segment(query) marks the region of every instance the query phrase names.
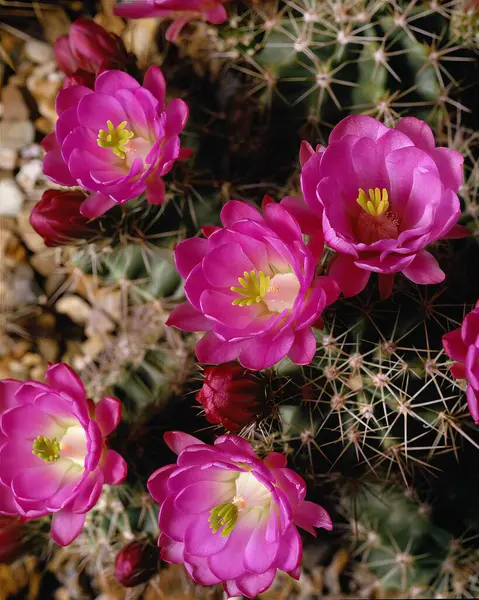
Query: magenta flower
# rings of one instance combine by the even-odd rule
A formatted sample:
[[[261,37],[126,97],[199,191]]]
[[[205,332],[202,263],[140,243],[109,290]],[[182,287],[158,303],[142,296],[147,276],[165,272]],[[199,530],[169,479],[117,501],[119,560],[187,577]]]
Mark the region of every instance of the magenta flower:
[[[84,201],[81,210],[83,215],[92,219],[100,216],[116,204],[121,204],[145,192],[147,201],[153,204],[161,204],[164,198],[164,183],[162,177],[169,172],[180,153],[179,133],[183,130],[188,117],[188,107],[181,99],[174,99],[164,106],[165,94],[165,80],[159,67],[153,66],[148,69],[142,87],[132,76],[120,71],[105,71],[96,78],[94,91],[84,86],[71,86],[60,91],[56,100],[56,109],[59,115],[55,131],[44,138],[42,145],[47,152],[43,165],[44,173],[56,183],[66,186],[80,186],[94,193]]]
[[[475,308],[466,316],[460,328],[448,333],[443,336],[443,343],[444,349],[447,355],[456,362],[451,366],[451,373],[456,379],[467,379],[466,395],[470,413],[476,424],[479,425],[479,300]]]
[[[338,299],[339,289],[331,277],[316,277],[316,265],[323,248],[322,236],[313,236],[306,246],[298,222],[284,206],[267,199],[263,204],[264,217],[255,208],[238,201],[229,201],[221,211],[222,228],[214,228],[208,239],[192,238],[184,241],[175,248],[175,261],[180,274],[186,278],[185,293],[188,301],[175,309],[170,316],[167,324],[186,331],[208,331],[195,347],[198,360],[204,363],[216,364],[238,359],[245,368],[259,370],[272,366],[287,355],[297,364],[308,364],[314,356],[316,343],[311,327],[319,318],[325,307]]]
[[[86,514],[97,502],[104,484],[117,485],[126,477],[126,463],[120,455],[106,446],[105,437],[117,427],[121,416],[121,405],[117,399],[105,397],[96,406],[87,399],[83,385],[75,373],[66,364],[56,364],[49,367],[46,373],[46,384],[33,381],[0,380],[0,513],[35,518],[53,513],[51,537],[58,545],[65,546],[72,542],[82,529]]]
[[[315,528],[333,529],[329,514],[319,505],[304,500],[306,492],[305,482],[298,474],[287,468],[286,458],[280,453],[269,453],[264,460],[259,460],[248,442],[235,434],[219,437],[212,447],[185,433],[169,432],[164,437],[166,443],[178,456],[177,463],[160,468],[149,478],[148,487],[151,495],[160,505],[159,517],[161,557],[165,562],[184,564],[194,581],[203,585],[221,584],[229,596],[244,596],[254,598],[270,586],[278,569],[286,572],[295,579],[299,579],[302,554],[302,544],[297,526],[315,535]]]
[[[221,24],[226,20],[227,14],[223,4],[229,0],[126,0],[116,5],[114,10],[115,14],[127,18],[151,18],[156,17],[173,19],[173,23],[168,29],[166,33],[166,39],[172,41],[177,37],[180,31],[189,20],[196,19],[203,19],[213,24]]]
[[[321,218],[326,243],[338,253],[331,266],[330,275],[335,278],[345,296],[353,296],[364,289],[372,272],[378,272],[381,296],[388,297],[393,289],[395,273],[400,272],[417,284],[439,283],[445,276],[434,257],[423,249],[430,243],[446,237],[463,237],[466,233],[466,229],[455,225],[460,215],[460,204],[456,193],[462,181],[463,157],[456,151],[446,148],[436,148],[431,130],[424,122],[414,118],[402,118],[394,129],[390,129],[371,117],[352,115],[340,122],[331,133],[328,147],[309,151],[310,157],[302,169],[302,188],[306,202],[314,213]],[[308,153],[308,148],[303,147],[304,159]]]
[[[59,67],[67,76],[64,86],[75,85],[85,85],[89,87],[94,87],[95,75],[104,70],[125,67],[127,60],[127,52],[120,37],[107,31],[101,26],[89,19],[79,18],[73,22],[68,35],[61,36],[55,41],[54,48],[55,57]]]

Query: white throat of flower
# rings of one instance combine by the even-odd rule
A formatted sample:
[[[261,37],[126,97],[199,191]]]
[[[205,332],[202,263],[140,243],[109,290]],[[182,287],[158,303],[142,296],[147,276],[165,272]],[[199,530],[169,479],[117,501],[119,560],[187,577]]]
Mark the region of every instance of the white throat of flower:
[[[254,475],[249,472],[241,472],[235,480],[233,486],[231,500],[217,506],[212,509],[208,520],[213,533],[220,533],[223,537],[227,537],[233,530],[238,522],[255,512],[255,516],[258,522],[269,513],[272,501],[272,496],[268,489],[256,479]]]

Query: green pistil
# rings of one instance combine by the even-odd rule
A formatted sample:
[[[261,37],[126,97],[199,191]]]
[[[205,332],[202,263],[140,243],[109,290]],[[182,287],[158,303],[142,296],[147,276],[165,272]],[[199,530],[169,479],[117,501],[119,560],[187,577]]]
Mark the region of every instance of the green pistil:
[[[60,458],[60,445],[56,437],[48,438],[40,435],[34,440],[32,448],[32,453],[40,458],[46,462],[54,462]]]
[[[223,527],[221,534],[223,537],[227,537],[232,531],[238,519],[238,509],[236,505],[232,503],[226,503],[219,505],[212,509],[208,521],[213,534],[217,532]]]

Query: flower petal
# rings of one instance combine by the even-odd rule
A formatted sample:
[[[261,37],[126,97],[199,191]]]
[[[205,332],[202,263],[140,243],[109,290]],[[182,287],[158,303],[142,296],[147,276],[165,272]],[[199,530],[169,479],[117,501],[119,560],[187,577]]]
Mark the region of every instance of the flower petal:
[[[328,273],[337,283],[341,291],[345,297],[352,297],[361,292],[366,286],[370,277],[370,272],[359,268],[356,266],[352,257],[343,255],[335,256]]]
[[[461,330],[460,328],[446,334],[442,337],[442,341],[444,349],[447,355],[452,359],[461,363],[464,363],[466,358],[467,348],[463,341],[461,334]]]
[[[113,94],[120,89],[129,89],[134,90],[141,87],[136,79],[124,72],[117,70],[108,70],[110,71],[105,71],[98,75],[95,82],[95,91],[105,94]]]
[[[188,302],[184,302],[176,307],[170,314],[165,324],[168,326],[174,327],[183,331],[206,331],[212,328],[212,322]]]
[[[201,440],[189,434],[179,431],[169,431],[164,434],[163,438],[168,447],[175,453],[179,455],[184,449],[188,447],[193,445],[204,444]]]
[[[154,472],[149,478],[147,482],[147,487],[150,494],[157,503],[161,505],[164,501],[168,493],[168,480],[170,476],[178,467],[174,464],[169,465],[165,465]]]
[[[227,501],[231,495],[231,486],[226,485],[221,482],[205,481],[201,481],[186,487],[175,497],[175,507],[184,513],[197,515],[210,510],[214,507]]]
[[[58,363],[53,365],[49,366],[45,374],[45,380],[47,384],[58,391],[68,395],[87,410],[86,392],[83,383],[76,373],[70,367],[64,363]]]
[[[288,353],[288,357],[296,364],[301,365],[309,364],[313,360],[316,349],[316,339],[310,327],[307,327],[295,332],[294,341]]]
[[[177,245],[174,252],[176,266],[180,274],[181,275],[186,278],[197,264],[199,264],[206,255],[208,251],[208,242],[206,239],[198,237],[193,237],[185,240]]]
[[[127,474],[127,466],[125,461],[122,456],[112,449],[107,449],[101,468],[103,472],[106,484],[113,485],[117,485],[123,482]]]
[[[188,119],[189,111],[187,104],[182,100],[176,98],[172,100],[165,106],[164,111],[167,117],[165,127],[165,136],[168,137],[178,135],[184,128]]]
[[[263,218],[257,209],[243,202],[235,200],[231,200],[223,206],[220,215],[220,219],[225,228],[230,228],[237,222],[243,220],[251,220],[262,223],[263,222]]]
[[[81,214],[91,220],[95,219],[101,216],[118,203],[110,196],[98,193],[88,196],[82,204],[80,210]]]
[[[241,349],[239,356],[240,363],[246,368],[253,370],[261,370],[272,366],[285,357],[289,352],[293,344],[295,338],[295,334],[291,328],[285,328],[279,334],[271,333],[246,341]]]
[[[110,433],[116,429],[120,422],[122,413],[122,404],[116,398],[110,397],[104,397],[95,405],[95,418],[100,428],[101,432],[104,437],[108,436]]]
[[[185,532],[184,544],[186,552],[192,555],[202,557],[207,557],[216,553],[222,550],[228,541],[228,537],[222,536],[219,532],[213,533],[208,520],[208,515],[206,514],[195,519],[190,525]]]
[[[24,385],[23,382],[11,379],[4,379],[0,381],[0,413],[17,405],[18,402],[15,397],[16,392]]]
[[[269,588],[273,582],[276,572],[276,568],[272,568],[261,574],[246,574],[236,579],[236,583],[240,592],[248,598],[254,598],[259,594],[263,592]]]
[[[324,528],[329,531],[332,530],[333,526],[329,515],[325,509],[319,505],[308,501],[303,501],[300,505],[295,508],[294,515],[294,521],[295,525],[307,531],[316,537],[316,533],[313,528]]]
[[[479,425],[479,391],[475,390],[471,385],[468,385],[466,392],[467,399],[469,411],[476,425]]]
[[[166,84],[164,76],[160,68],[155,65],[151,65],[148,69],[145,74],[143,82],[143,87],[150,91],[154,97],[158,100],[158,104],[159,108],[162,108],[164,104],[166,92]]]
[[[411,264],[402,270],[403,274],[412,281],[417,284],[436,284],[442,282],[445,278],[445,273],[441,270],[435,257],[426,251],[419,252]]]
[[[198,360],[203,363],[208,364],[218,364],[235,360],[239,355],[244,345],[244,342],[223,342],[212,332],[208,332],[197,344],[195,349]]]
[[[83,527],[85,521],[86,515],[75,513],[67,509],[63,509],[53,515],[51,526],[51,536],[54,542],[60,546],[67,546],[79,535]]]

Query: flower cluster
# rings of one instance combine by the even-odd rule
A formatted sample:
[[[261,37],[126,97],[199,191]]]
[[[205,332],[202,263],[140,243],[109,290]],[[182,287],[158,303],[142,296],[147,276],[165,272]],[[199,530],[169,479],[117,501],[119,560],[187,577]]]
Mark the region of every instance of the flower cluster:
[[[381,298],[391,295],[397,272],[418,284],[440,283],[445,275],[426,247],[439,240],[468,234],[457,223],[461,210],[457,193],[462,181],[462,156],[451,148],[437,148],[430,128],[415,118],[402,118],[392,130],[369,116],[352,115],[335,126],[326,147],[302,144],[300,152],[302,197],[285,197],[278,204],[266,195],[261,210],[238,200],[227,201],[221,212],[221,226],[203,227],[203,237],[191,237],[178,244],[174,252],[177,269],[184,278],[186,301],[175,308],[166,323],[183,331],[205,332],[195,348],[199,362],[216,366],[205,367],[203,386],[196,396],[209,422],[236,432],[266,414],[266,378],[254,372],[270,368],[286,357],[299,366],[311,363],[317,348],[313,328],[322,326],[322,312],[340,296],[353,296],[364,290],[372,273],[378,273]],[[145,194],[148,203],[162,204],[165,194],[163,178],[183,156],[179,136],[188,120],[188,106],[178,98],[165,103],[166,84],[161,70],[154,65],[147,70],[142,85],[127,72],[127,52],[118,38],[92,22],[80,19],[55,45],[56,60],[68,78],[55,103],[59,117],[54,132],[44,139],[44,173],[56,184],[76,189],[47,191],[31,213],[31,224],[50,246],[72,243],[97,231],[90,222],[114,206]],[[211,446],[181,431],[165,434],[166,443],[178,456],[176,464],[162,466],[148,479],[148,490],[159,506],[161,559],[184,564],[194,581],[206,585],[221,584],[228,596],[256,597],[270,586],[278,570],[299,579],[302,548],[298,527],[315,535],[315,528],[333,528],[328,514],[321,506],[305,500],[306,482],[288,467],[284,455],[273,452],[260,460],[249,443],[237,435],[223,435]],[[51,534],[57,544],[67,545],[80,533],[86,514],[97,501],[104,484],[119,484],[126,475],[126,463],[104,440],[119,425],[120,405],[114,398],[105,398],[95,405],[87,399],[82,383],[70,368],[59,363],[48,368],[45,382],[0,381],[0,514],[27,519],[53,514]],[[174,40],[183,26],[193,18],[219,24],[226,19],[225,0],[126,0],[115,7],[116,14],[127,17],[158,17],[172,20],[166,39]],[[471,415],[479,424],[479,306],[467,316],[461,328],[444,336],[444,348],[454,361],[453,375],[468,379],[467,396]],[[158,552],[142,540],[127,545],[117,556],[115,573],[124,586],[138,585],[158,571]],[[324,243],[335,253],[323,276]]]
[[[170,563],[183,563],[193,579],[203,585],[222,584],[228,596],[244,595],[248,598],[254,598],[270,586],[278,569],[299,580],[302,544],[297,526],[315,535],[314,528],[332,529],[332,523],[325,509],[314,503],[305,501],[306,487],[302,478],[287,467],[285,456],[273,452],[260,461],[246,439],[233,435],[226,435],[218,438],[213,446],[204,444],[192,436],[179,432],[165,433],[165,442],[178,456],[177,463],[160,468],[148,480],[148,489],[160,508],[159,518],[161,558]]]
[[[87,512],[96,504],[104,484],[117,485],[126,477],[126,462],[115,450],[108,449],[105,438],[117,427],[121,416],[121,406],[118,400],[110,397],[103,398],[97,405],[87,399],[82,382],[67,365],[59,363],[48,367],[45,384],[35,381],[0,380],[0,514],[33,518],[52,514],[51,537],[58,545],[65,546],[72,542],[82,529]]]
[[[443,336],[443,344],[446,354],[455,361],[451,368],[451,372],[456,379],[467,379],[467,384],[466,393],[469,411],[476,424],[479,425],[479,300],[475,308],[466,316],[460,328],[448,333]]]
[[[238,359],[245,368],[259,370],[270,367],[287,355],[295,364],[307,364],[312,360],[316,347],[316,340],[311,327],[320,317],[325,307],[337,299],[340,291],[332,278],[316,276],[316,265],[323,249],[322,236],[312,236],[306,245],[299,223],[285,205],[277,204],[268,198],[263,204],[263,215],[253,207],[238,201],[229,201],[221,211],[222,227],[207,231],[208,239],[190,238],[179,244],[175,251],[175,259],[178,270],[185,278],[185,292],[187,302],[177,307],[169,317],[168,324],[187,331],[208,331],[196,347],[197,357],[201,362],[215,364]]]
[[[93,87],[96,75],[105,70],[112,69],[122,69],[126,66],[127,58],[126,50],[122,41],[117,35],[110,33],[90,19],[79,18],[71,25],[69,34],[59,37],[56,41],[54,47],[55,58],[59,67],[67,75],[64,86],[77,85]]]
[[[116,5],[115,10],[115,14],[128,18],[138,18],[155,17],[171,19],[174,21],[166,32],[166,40],[173,41],[177,37],[181,30],[187,22],[193,19],[203,19],[213,24],[221,24],[226,20],[227,14],[223,4],[229,0],[124,0]]]

